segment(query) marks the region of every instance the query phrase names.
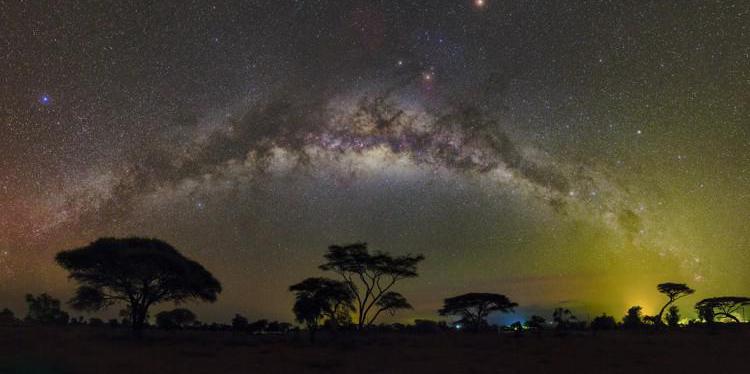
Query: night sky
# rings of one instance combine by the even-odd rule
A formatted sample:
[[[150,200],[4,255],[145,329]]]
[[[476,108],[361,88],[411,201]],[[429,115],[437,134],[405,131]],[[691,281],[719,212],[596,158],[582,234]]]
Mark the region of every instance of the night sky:
[[[365,241],[375,250],[426,254],[419,276],[398,288],[416,308],[395,319],[434,318],[443,298],[470,291],[503,293],[521,305],[512,319],[564,305],[583,317],[606,312],[620,317],[630,305],[642,304],[645,313],[655,313],[661,298],[654,285],[666,281],[686,282],[698,292],[679,303],[687,313],[700,298],[750,292],[750,1],[515,1],[483,0],[155,2],[25,2],[0,0],[0,303],[24,315],[23,293],[45,291],[65,301],[75,286],[52,260],[57,251],[83,245],[101,236],[150,236],[162,238],[207,267],[225,286],[217,304],[191,306],[202,320],[228,321],[235,312],[254,318],[292,320],[290,285],[315,274],[328,245]]]

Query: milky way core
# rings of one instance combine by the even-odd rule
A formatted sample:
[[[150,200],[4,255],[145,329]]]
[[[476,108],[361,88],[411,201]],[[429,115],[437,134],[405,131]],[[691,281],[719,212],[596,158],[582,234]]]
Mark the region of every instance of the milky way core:
[[[686,282],[698,291],[692,301],[719,294],[750,295],[750,2],[711,3],[651,2],[634,7],[622,2],[512,1],[427,1],[325,1],[157,2],[146,5],[0,2],[0,306],[22,309],[24,293],[45,292],[66,300],[75,286],[52,260],[55,253],[107,236],[145,236],[162,238],[210,269],[225,287],[217,304],[193,306],[202,319],[226,321],[236,312],[252,318],[292,319],[289,285],[316,274],[327,245],[366,241],[372,249],[426,255],[418,278],[404,282],[402,292],[416,308],[397,319],[434,318],[443,298],[470,291],[503,293],[521,305],[513,319],[563,306],[588,314],[605,312],[619,316],[633,304],[652,314],[661,299],[654,286],[664,281]]]

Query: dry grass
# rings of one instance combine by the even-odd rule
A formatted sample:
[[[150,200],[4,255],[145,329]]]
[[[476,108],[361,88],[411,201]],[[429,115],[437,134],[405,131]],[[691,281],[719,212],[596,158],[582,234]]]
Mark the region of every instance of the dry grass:
[[[750,329],[712,331],[699,329],[654,333],[609,332],[593,336],[589,333],[559,337],[552,334],[542,336],[528,335],[520,337],[489,334],[433,334],[429,335],[387,334],[321,336],[317,346],[310,346],[303,337],[266,337],[244,336],[221,332],[182,332],[166,333],[153,331],[142,341],[131,340],[125,331],[116,331],[105,328],[69,327],[59,328],[27,327],[1,327],[0,332],[0,373],[305,373],[534,373],[538,372],[571,373],[689,373],[746,372],[750,348],[748,341]]]

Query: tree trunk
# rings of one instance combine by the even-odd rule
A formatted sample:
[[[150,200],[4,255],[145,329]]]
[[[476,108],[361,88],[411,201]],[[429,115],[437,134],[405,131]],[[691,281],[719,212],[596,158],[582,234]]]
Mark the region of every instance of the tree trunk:
[[[675,300],[670,299],[670,301],[663,306],[660,311],[656,317],[655,326],[659,327],[663,326],[663,314],[667,307],[672,304]]]
[[[146,308],[139,306],[131,306],[131,322],[132,332],[134,336],[138,339],[142,338],[142,333],[147,312]]]

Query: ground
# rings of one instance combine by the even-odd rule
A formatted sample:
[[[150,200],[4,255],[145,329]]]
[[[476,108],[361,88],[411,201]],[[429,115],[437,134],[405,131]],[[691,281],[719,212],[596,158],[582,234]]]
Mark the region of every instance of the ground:
[[[140,341],[129,338],[125,331],[87,327],[19,327],[0,327],[0,373],[324,373],[553,373],[691,373],[746,372],[750,355],[750,329],[687,329],[665,332],[634,332],[620,331],[594,334],[587,332],[558,336],[554,333],[515,335],[455,333],[423,334],[391,333],[384,334],[320,336],[316,345],[312,345],[302,336],[252,336],[221,332],[185,331],[167,333],[153,330]]]

